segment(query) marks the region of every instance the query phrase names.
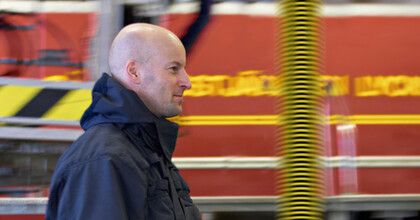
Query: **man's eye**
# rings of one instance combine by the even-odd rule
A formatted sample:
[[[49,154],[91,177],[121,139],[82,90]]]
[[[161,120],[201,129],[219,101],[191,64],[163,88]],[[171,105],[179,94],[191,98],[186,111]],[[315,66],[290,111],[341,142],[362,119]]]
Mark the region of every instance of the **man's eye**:
[[[178,69],[178,67],[174,66],[175,67],[170,67],[171,70],[176,72]]]

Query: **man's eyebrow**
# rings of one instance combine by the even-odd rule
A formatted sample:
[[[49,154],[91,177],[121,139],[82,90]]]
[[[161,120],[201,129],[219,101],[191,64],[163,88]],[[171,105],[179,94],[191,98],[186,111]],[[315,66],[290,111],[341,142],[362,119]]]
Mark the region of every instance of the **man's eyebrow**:
[[[184,66],[184,65],[177,61],[172,61],[167,64],[169,65],[174,64],[178,66]]]

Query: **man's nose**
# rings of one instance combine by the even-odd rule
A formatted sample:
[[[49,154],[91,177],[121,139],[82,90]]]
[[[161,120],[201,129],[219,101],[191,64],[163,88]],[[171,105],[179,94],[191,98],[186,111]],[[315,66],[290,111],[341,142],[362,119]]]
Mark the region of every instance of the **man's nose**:
[[[188,74],[184,68],[181,74],[180,73],[179,85],[185,89],[183,90],[190,89],[191,89],[192,86]]]

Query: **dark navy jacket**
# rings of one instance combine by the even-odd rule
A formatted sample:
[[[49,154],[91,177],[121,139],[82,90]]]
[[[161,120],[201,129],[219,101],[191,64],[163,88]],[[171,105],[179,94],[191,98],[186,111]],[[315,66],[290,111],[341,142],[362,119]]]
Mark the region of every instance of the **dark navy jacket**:
[[[178,125],[163,118],[158,118],[150,112],[134,92],[125,88],[110,76],[104,74],[97,82],[92,90],[93,97],[92,104],[86,111],[81,120],[81,124],[85,132],[79,139],[72,144],[59,160],[52,180],[46,218],[67,220],[78,219],[106,220],[143,219],[149,220],[184,219],[192,220],[201,219],[201,215],[190,198],[188,185],[183,179],[171,161],[177,138]]]

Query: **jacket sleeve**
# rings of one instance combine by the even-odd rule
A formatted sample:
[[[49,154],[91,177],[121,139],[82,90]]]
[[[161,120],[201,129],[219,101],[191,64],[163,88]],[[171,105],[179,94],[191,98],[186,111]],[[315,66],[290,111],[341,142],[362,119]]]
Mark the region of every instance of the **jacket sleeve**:
[[[123,162],[107,157],[101,157],[82,163],[73,165],[60,183],[60,186],[56,187],[57,192],[57,219],[90,219],[113,220],[117,219],[121,220],[128,219],[144,219],[145,213],[145,203],[147,192],[147,183],[145,175],[140,172],[133,167],[127,165]]]

